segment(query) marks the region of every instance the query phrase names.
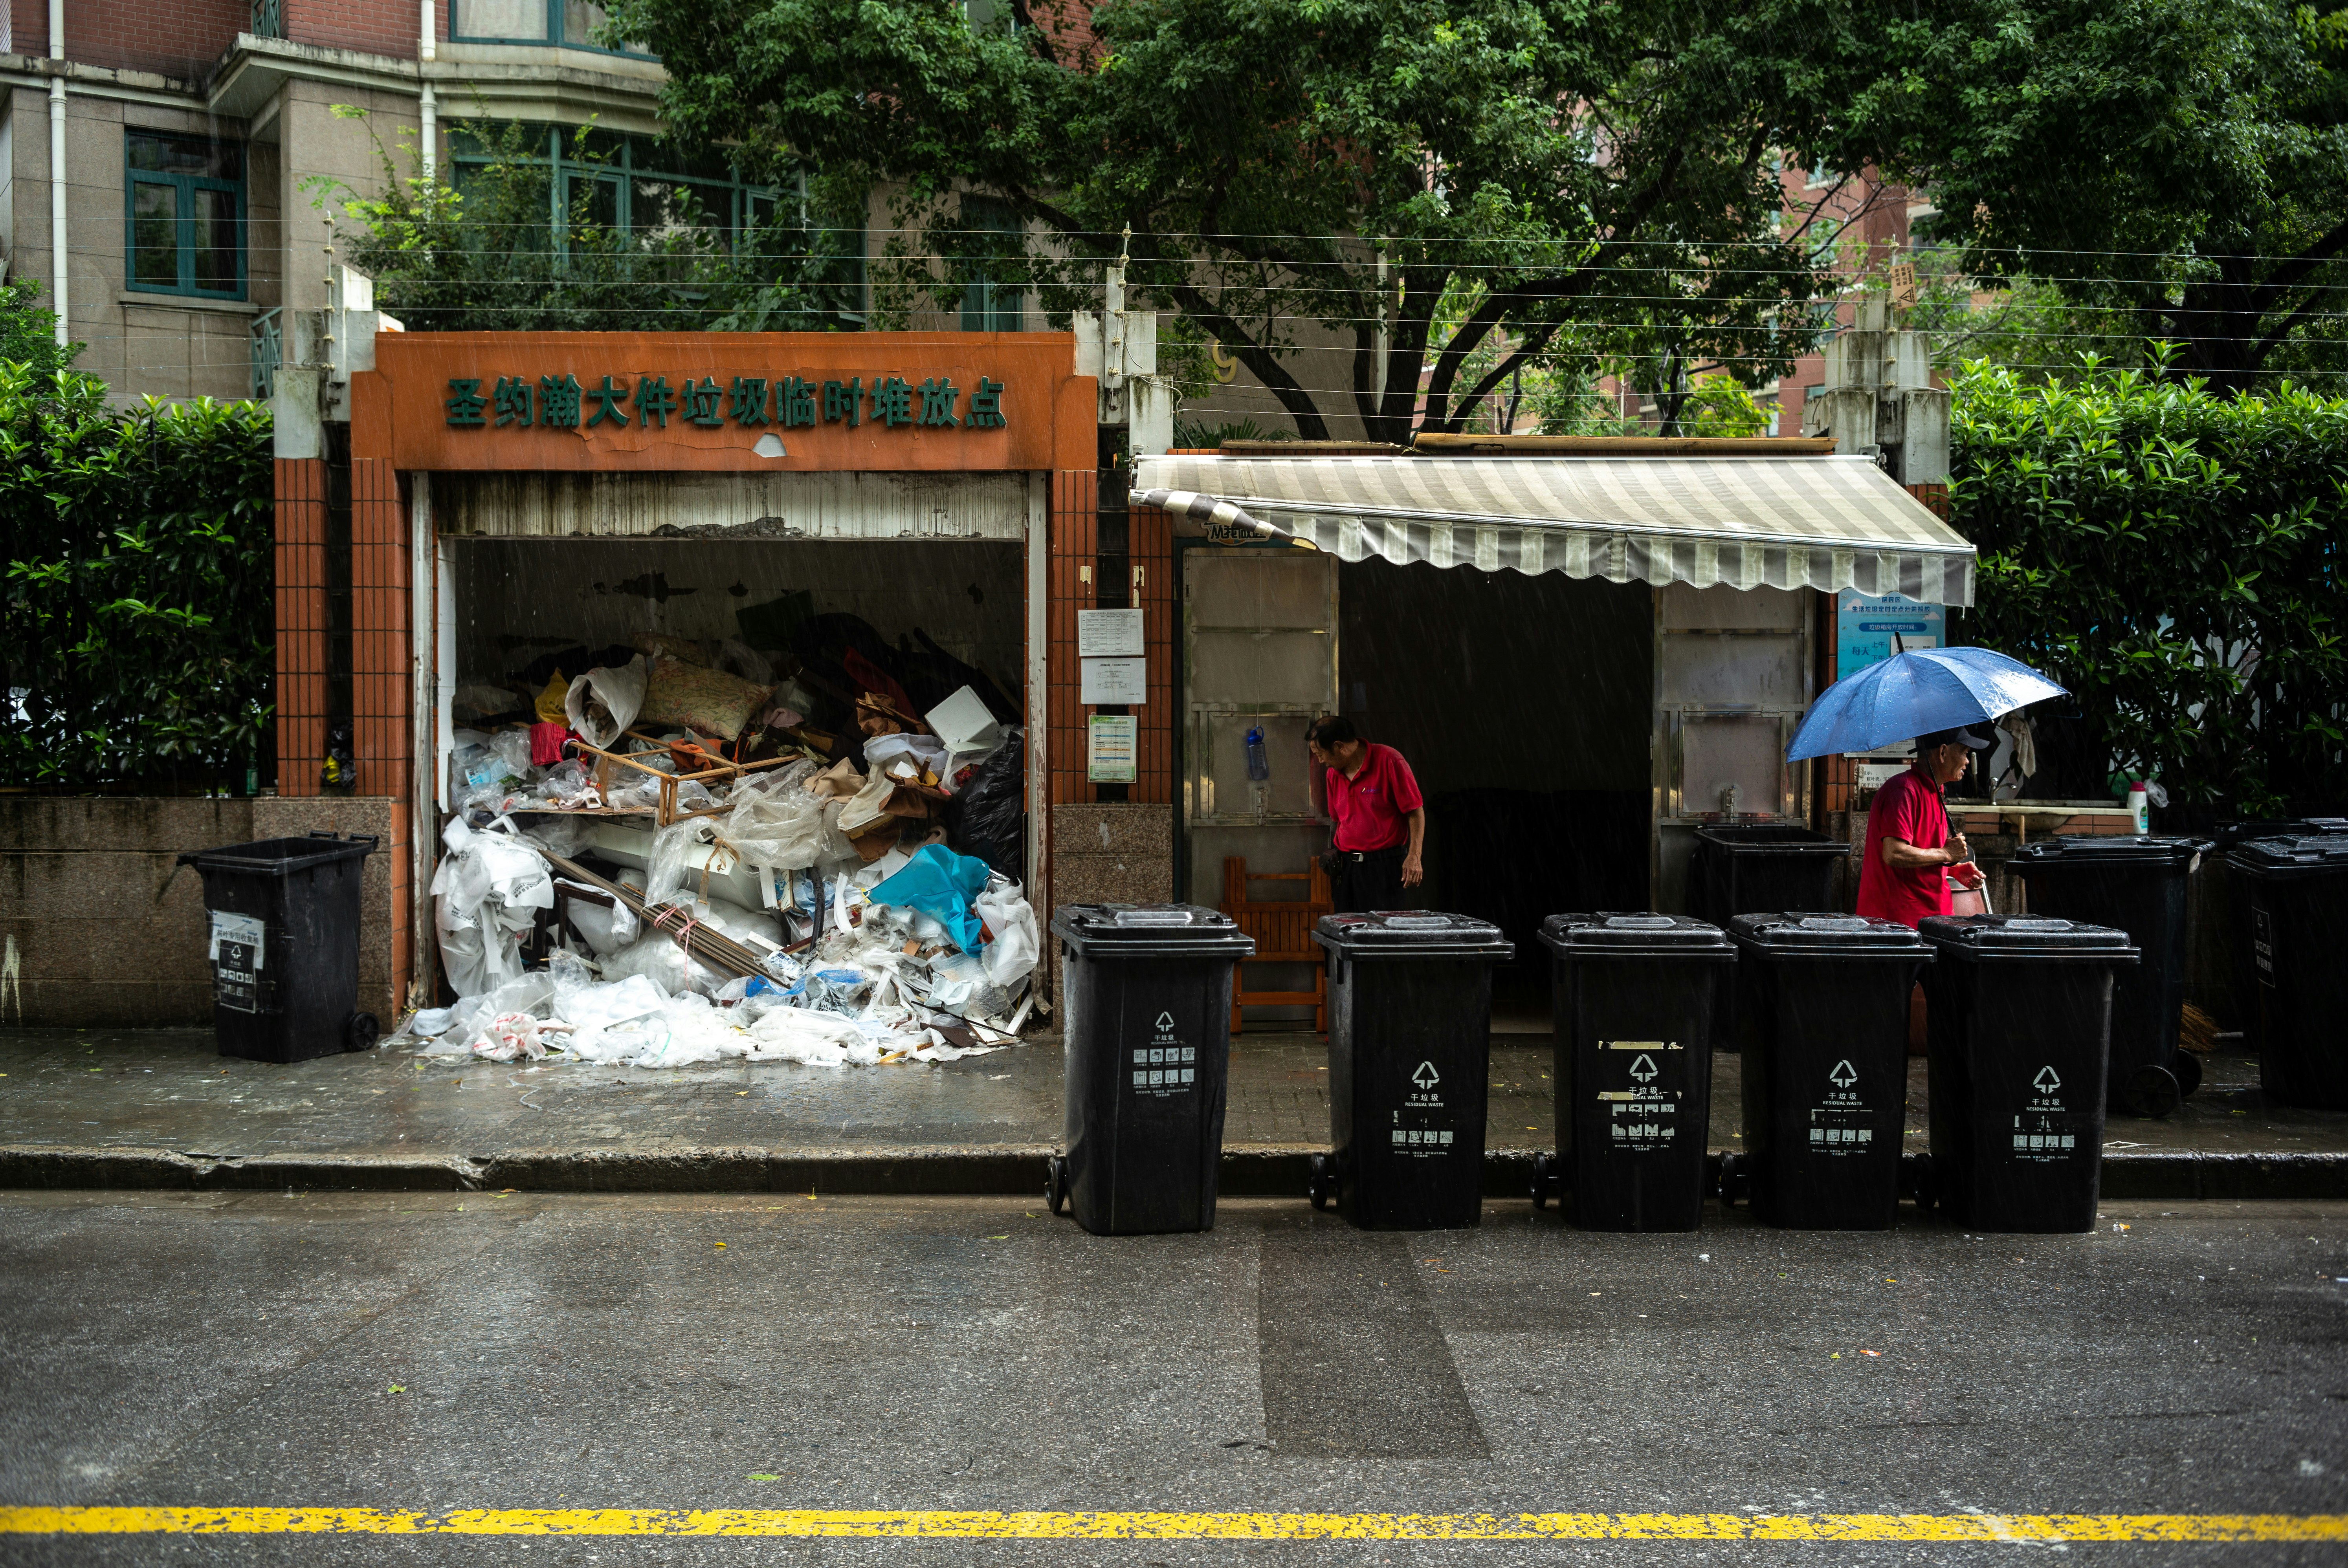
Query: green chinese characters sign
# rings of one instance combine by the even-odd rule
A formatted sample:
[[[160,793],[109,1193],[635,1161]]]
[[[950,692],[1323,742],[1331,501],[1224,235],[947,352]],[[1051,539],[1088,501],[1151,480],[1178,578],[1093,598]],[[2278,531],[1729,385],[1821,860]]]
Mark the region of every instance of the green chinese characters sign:
[[[814,427],[820,425],[994,429],[1007,428],[1003,384],[982,374],[975,386],[960,389],[950,376],[932,376],[916,383],[902,375],[812,380],[801,377],[688,377],[673,388],[665,375],[642,375],[630,382],[606,374],[591,386],[569,375],[450,377],[444,401],[448,425],[459,428],[592,429],[601,425],[666,429],[672,422],[707,428]]]

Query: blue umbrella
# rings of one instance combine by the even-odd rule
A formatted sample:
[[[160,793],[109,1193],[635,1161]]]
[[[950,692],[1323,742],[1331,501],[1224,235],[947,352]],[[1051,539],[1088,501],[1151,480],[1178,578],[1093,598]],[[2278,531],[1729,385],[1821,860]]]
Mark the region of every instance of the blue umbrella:
[[[2065,694],[2065,690],[2024,664],[1982,647],[1957,647],[1898,653],[1830,686],[1814,703],[1794,737],[1787,756],[1789,762],[1834,753],[1869,751],[1928,733],[1993,719],[2045,698]]]

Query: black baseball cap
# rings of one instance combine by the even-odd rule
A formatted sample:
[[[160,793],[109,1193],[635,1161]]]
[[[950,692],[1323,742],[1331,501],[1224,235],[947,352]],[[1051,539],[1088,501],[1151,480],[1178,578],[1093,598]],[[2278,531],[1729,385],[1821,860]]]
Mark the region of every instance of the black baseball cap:
[[[1931,733],[1916,738],[1915,744],[1918,752],[1950,744],[1958,744],[1976,752],[1993,749],[1995,743],[1992,740],[1982,738],[1970,728],[1962,726]]]

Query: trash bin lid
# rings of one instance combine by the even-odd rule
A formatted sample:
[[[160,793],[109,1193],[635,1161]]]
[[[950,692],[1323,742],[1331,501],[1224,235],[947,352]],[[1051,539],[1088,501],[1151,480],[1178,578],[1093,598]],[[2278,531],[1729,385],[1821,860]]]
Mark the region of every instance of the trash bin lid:
[[[2335,874],[2348,870],[2348,832],[2257,839],[2240,844],[2227,856],[2230,866],[2254,877],[2272,878]]]
[[[379,836],[356,835],[345,837],[332,832],[317,831],[305,836],[266,839],[181,854],[177,857],[178,865],[193,865],[200,870],[229,870],[252,875],[280,876],[339,859],[364,856],[376,851],[380,844]]]
[[[1737,944],[1772,956],[1897,957],[1931,958],[1931,949],[1913,928],[1899,922],[1867,917],[1828,913],[1793,911],[1741,915],[1731,919],[1728,932]]]
[[[1845,857],[1853,846],[1843,841],[1802,826],[1777,825],[1708,825],[1696,828],[1695,839],[1733,856]]]
[[[2102,866],[2124,864],[2132,870],[2169,864],[2191,867],[2199,856],[2217,846],[2212,839],[2143,835],[2065,835],[2019,846],[2010,860],[2014,869],[2026,876],[2052,866],[2085,865]]]
[[[1317,944],[1344,957],[1388,959],[1478,958],[1504,961],[1514,957],[1514,946],[1498,927],[1472,917],[1438,912],[1405,910],[1334,914],[1321,917],[1312,936]]]
[[[1079,956],[1126,958],[1162,957],[1200,958],[1245,958],[1255,952],[1254,939],[1241,932],[1232,917],[1221,911],[1193,905],[1172,903],[1146,905],[1110,904],[1066,906],[1055,912],[1050,929]]]
[[[2139,957],[2127,931],[2064,919],[1994,914],[1960,917],[1929,917],[1920,923],[1919,933],[1944,958],[1970,961],[2078,961],[2134,964]]]
[[[2335,831],[2348,831],[2348,821],[2337,828],[2315,825],[2320,819],[2291,818],[2287,819],[2247,819],[2219,824],[2213,832],[2219,849],[2230,850],[2248,840]]]
[[[1552,915],[1543,921],[1540,939],[1561,956],[1582,958],[1673,957],[1704,961],[1735,961],[1735,948],[1718,927],[1688,917],[1643,913],[1598,912]]]

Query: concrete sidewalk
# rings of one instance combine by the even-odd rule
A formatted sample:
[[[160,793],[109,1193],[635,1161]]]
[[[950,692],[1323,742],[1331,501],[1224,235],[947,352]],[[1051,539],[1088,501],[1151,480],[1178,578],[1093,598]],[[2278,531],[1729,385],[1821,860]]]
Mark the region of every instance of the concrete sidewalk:
[[[283,1066],[221,1058],[209,1030],[0,1030],[0,1187],[637,1192],[1036,1193],[1060,1132],[1061,1049],[1054,1036],[950,1065],[832,1070],[741,1061],[661,1071],[551,1062],[523,1066],[418,1058],[401,1047]],[[2200,1092],[2167,1121],[2116,1120],[2107,1130],[2104,1193],[2114,1198],[2348,1198],[2348,1114],[2271,1108],[2258,1089],[2254,1062],[2217,1057]],[[1316,1036],[1248,1034],[1233,1048],[1221,1185],[1233,1195],[1302,1195],[1308,1154],[1329,1147],[1325,1053]],[[1555,1146],[1550,1048],[1545,1035],[1496,1035],[1489,1096],[1488,1194],[1522,1195],[1533,1152]],[[1715,1151],[1740,1146],[1738,1059],[1723,1055],[1716,1063],[1711,1132]],[[1907,1146],[1923,1150],[1926,1089],[1921,1061],[1911,1063]]]

